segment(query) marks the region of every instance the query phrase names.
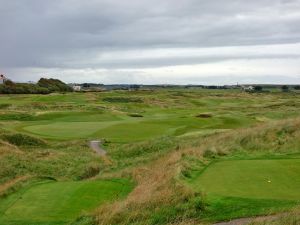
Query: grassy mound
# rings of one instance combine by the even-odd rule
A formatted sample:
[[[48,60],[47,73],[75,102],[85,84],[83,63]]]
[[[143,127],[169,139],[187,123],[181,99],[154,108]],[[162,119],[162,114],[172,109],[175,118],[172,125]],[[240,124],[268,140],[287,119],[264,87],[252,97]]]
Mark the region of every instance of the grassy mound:
[[[69,221],[73,220],[83,212],[87,212],[93,209],[107,201],[111,201],[127,195],[132,188],[132,184],[125,180],[101,180],[97,181],[65,182],[57,182],[49,181],[45,183],[35,185],[28,189],[20,191],[4,199],[0,199],[0,224],[65,224]]]

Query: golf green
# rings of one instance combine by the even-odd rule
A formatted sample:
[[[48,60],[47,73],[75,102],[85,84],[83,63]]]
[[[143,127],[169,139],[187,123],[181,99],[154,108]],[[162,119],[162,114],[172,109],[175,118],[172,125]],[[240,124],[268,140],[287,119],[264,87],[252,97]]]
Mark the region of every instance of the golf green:
[[[222,161],[211,164],[197,179],[193,181],[193,185],[198,189],[204,191],[209,194],[224,196],[264,199],[275,199],[300,200],[300,159],[279,159],[273,160],[269,160],[234,160]]]
[[[126,196],[132,188],[132,184],[128,181],[124,180],[103,180],[101,181],[91,181],[69,182],[51,182],[35,185],[20,194],[18,192],[5,199],[1,199],[0,204],[0,224],[63,224],[74,219],[80,215],[80,214],[94,209],[103,203],[117,198]]]

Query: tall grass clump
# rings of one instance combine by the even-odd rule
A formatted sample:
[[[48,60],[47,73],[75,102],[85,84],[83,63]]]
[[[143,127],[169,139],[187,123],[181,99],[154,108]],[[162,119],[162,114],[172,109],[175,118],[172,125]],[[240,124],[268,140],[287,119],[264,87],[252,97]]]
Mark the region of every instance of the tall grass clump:
[[[255,153],[260,153],[264,154],[269,153],[271,154],[276,153],[295,153],[299,151],[300,145],[300,119],[293,119],[291,120],[286,120],[259,125],[255,127],[239,129],[232,131],[218,134],[211,138],[209,137],[201,141],[201,145],[195,140],[193,144],[195,152],[201,149],[201,155],[203,151],[206,158],[213,158],[234,153],[244,153],[248,154]]]
[[[131,175],[137,184],[135,188],[124,201],[117,202],[108,204],[101,207],[95,212],[96,224],[100,225],[113,224],[160,224],[175,223],[190,219],[197,220],[202,211],[205,209],[206,203],[204,195],[195,192],[191,189],[180,182],[176,178],[179,167],[178,163],[181,157],[180,153],[176,151],[165,156],[159,159],[147,166],[141,166],[133,170]]]
[[[85,168],[83,172],[79,177],[80,180],[86,179],[94,177],[99,174],[100,170],[100,165],[95,163],[92,163],[88,164]]]

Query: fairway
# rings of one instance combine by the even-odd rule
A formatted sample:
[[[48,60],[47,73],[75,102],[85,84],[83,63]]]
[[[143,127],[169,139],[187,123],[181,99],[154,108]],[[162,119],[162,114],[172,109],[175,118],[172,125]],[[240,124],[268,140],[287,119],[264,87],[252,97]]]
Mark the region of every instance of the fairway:
[[[102,129],[117,123],[116,121],[112,121],[108,122],[59,122],[43,125],[39,125],[24,127],[23,129],[32,133],[35,134],[50,138],[64,139],[77,138],[84,138],[90,136],[97,131],[102,128]]]
[[[278,159],[274,160],[232,160],[217,162],[208,167],[193,184],[198,189],[203,190],[208,193],[222,196],[241,197],[247,198],[266,199],[300,200],[300,159]]]
[[[69,182],[50,182],[33,186],[22,194],[18,193],[15,194],[6,199],[1,199],[0,218],[0,224],[63,224],[74,219],[82,213],[92,210],[107,201],[123,197],[130,192],[132,186],[127,180],[108,180],[106,181],[91,181]]]

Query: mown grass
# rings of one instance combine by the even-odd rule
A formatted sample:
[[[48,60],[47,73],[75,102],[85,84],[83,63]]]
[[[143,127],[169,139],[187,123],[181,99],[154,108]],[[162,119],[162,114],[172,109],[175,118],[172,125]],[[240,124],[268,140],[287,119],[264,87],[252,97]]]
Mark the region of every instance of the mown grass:
[[[300,159],[260,159],[258,160],[229,160],[216,162],[211,165],[196,179],[193,185],[196,189],[200,189],[209,194],[214,194],[223,196],[242,197],[246,198],[267,199],[300,200],[300,195],[299,191],[300,187]]]
[[[73,220],[83,212],[91,210],[107,201],[115,200],[126,196],[132,187],[131,183],[125,180],[109,180],[105,181],[100,181],[60,182],[52,182],[40,183],[30,187],[22,193],[16,193],[11,195],[6,198],[0,200],[1,209],[0,216],[0,222],[7,224],[48,224],[52,222],[55,224],[64,224],[69,221]]]
[[[227,197],[223,197],[216,195],[210,195],[207,199],[207,206],[203,213],[200,215],[201,221],[209,222],[228,221],[234,219],[246,217],[254,217],[258,215],[266,215],[283,212],[291,209],[299,204],[299,202],[290,200],[258,199],[249,198]]]

